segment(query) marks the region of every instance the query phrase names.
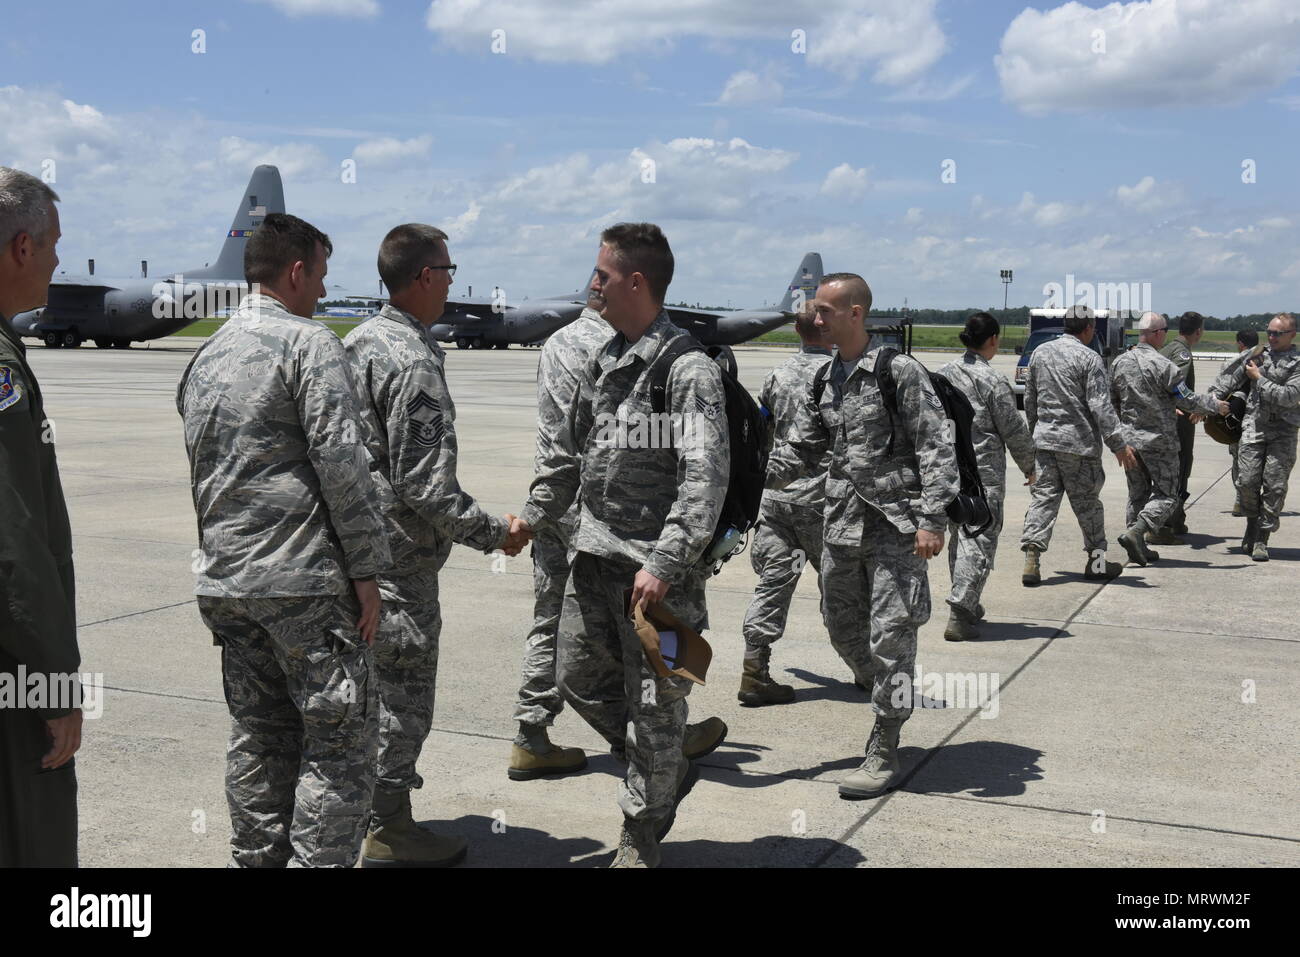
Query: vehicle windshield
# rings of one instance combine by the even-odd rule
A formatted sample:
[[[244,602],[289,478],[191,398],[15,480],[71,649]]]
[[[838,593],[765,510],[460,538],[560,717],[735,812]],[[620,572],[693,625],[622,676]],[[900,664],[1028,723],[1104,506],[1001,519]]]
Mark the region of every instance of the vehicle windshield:
[[[1035,349],[1044,343],[1058,338],[1065,333],[1059,328],[1036,331],[1030,335],[1023,349],[1023,355],[1027,357]],[[1095,351],[1101,354],[1101,337],[1095,334],[1090,347]]]

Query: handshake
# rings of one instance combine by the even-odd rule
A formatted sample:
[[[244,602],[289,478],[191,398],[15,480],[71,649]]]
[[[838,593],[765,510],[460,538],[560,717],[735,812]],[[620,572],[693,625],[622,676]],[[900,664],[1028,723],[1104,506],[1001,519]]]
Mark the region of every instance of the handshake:
[[[508,556],[517,556],[533,537],[533,528],[522,519],[507,512],[504,517],[509,524],[508,533],[503,543],[497,547]]]

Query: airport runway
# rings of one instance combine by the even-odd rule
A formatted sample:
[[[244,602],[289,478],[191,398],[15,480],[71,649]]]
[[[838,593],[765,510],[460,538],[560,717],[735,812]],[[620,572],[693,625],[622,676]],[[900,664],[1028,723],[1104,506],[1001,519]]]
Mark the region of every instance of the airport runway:
[[[736,703],[742,645],[739,629],[755,580],[747,555],[732,560],[709,587],[714,659],[707,686],[690,694],[692,720],[719,713],[731,727],[728,743],[708,758],[663,850],[664,866],[1137,866],[1300,865],[1300,827],[1295,814],[1300,637],[1295,608],[1300,528],[1294,504],[1272,541],[1274,561],[1259,565],[1229,549],[1244,525],[1232,517],[1228,451],[1199,433],[1186,546],[1161,548],[1163,561],[1102,586],[1082,581],[1083,554],[1078,526],[1064,505],[1039,589],[1022,588],[1017,542],[1028,493],[1013,476],[999,561],[984,598],[989,620],[978,643],[945,643],[947,561],[930,563],[934,616],[920,634],[919,672],[997,678],[999,697],[991,708],[919,707],[903,731],[904,788],[872,802],[842,801],[835,782],[860,762],[872,712],[825,638],[811,569],[799,586],[786,637],[774,647],[773,673],[798,688],[797,704],[746,710]],[[198,542],[174,386],[197,341],[166,340],[146,350],[30,350],[53,420],[75,539],[83,671],[104,673],[103,717],[87,722],[79,756],[81,859],[86,866],[223,866],[230,832],[222,782],[228,726],[217,653],[194,608],[190,564]],[[505,777],[523,640],[531,622],[532,582],[528,555],[502,561],[457,546],[443,575],[443,634],[435,727],[419,764],[426,786],[413,795],[416,819],[438,821],[471,841],[467,867],[607,865],[620,832],[615,785],[622,773],[597,735],[566,709],[551,737],[589,750],[590,771],[568,779],[515,783]],[[463,486],[495,512],[518,511],[532,473],[537,350],[451,351],[446,365],[458,416]],[[1109,455],[1104,500],[1111,539],[1121,531],[1126,483]],[[738,348],[743,381],[754,391],[785,349]],[[1208,382],[1219,364],[1202,362],[1198,381]],[[922,356],[933,369],[951,356]],[[1009,373],[1014,355],[996,360]]]

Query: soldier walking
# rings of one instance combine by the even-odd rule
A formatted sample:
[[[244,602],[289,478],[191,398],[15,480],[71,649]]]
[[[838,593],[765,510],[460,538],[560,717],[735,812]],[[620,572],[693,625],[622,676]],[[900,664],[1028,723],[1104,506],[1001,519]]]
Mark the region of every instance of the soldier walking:
[[[393,567],[378,577],[383,610],[372,651],[378,682],[379,723],[378,756],[372,815],[363,853],[363,866],[447,866],[463,859],[467,848],[464,838],[440,835],[414,823],[409,792],[424,784],[415,766],[431,727],[434,708],[441,620],[438,576],[455,542],[486,553],[501,548],[513,556],[523,547],[522,537],[509,535],[511,517],[490,516],[458,483],[455,411],[444,375],[445,352],[428,338],[426,329],[441,317],[454,272],[442,229],[414,223],[392,228],[379,248],[378,271],[390,294],[389,304],[346,336],[343,345],[352,370],[364,441],[374,465],[372,472],[388,534]]]
[[[558,434],[536,476],[519,524],[525,529],[558,522],[578,498],[579,523],[570,546],[574,556],[561,611],[557,655],[557,682],[567,701],[610,742],[615,755],[626,755],[628,770],[617,799],[625,818],[613,867],[655,867],[660,861],[660,845],[694,770],[683,754],[690,680],[676,676],[658,677],[650,668],[628,615],[631,607],[658,603],[698,632],[708,627],[703,558],[720,515],[729,479],[729,447],[723,387],[719,369],[701,350],[687,351],[673,362],[667,380],[667,405],[672,414],[688,417],[692,427],[668,443],[629,441],[613,423],[650,423],[655,412],[649,389],[651,368],[662,351],[685,333],[670,321],[662,306],[674,267],[667,239],[656,225],[623,223],[604,230],[591,287],[603,317],[618,333],[597,353],[590,393],[575,401],[569,425]],[[726,726],[713,718],[706,726],[720,742]]]
[[[1025,556],[1022,584],[1035,587],[1041,581],[1040,556],[1049,546],[1062,497],[1067,495],[1081,528],[1088,557],[1084,572],[1085,580],[1109,580],[1119,575],[1123,566],[1106,560],[1105,514],[1099,497],[1106,478],[1101,458],[1101,442],[1111,449],[1125,470],[1137,465],[1112,403],[1102,358],[1089,346],[1096,332],[1092,311],[1083,306],[1071,306],[1064,319],[1064,335],[1035,349],[1030,362],[1024,400],[1026,416],[1036,447],[1035,477],[1020,543]]]
[[[778,490],[770,480],[762,495],[759,524],[754,535],[750,563],[760,579],[743,622],[744,646],[743,673],[738,697],[741,704],[755,706],[793,702],[794,688],[772,680],[769,669],[772,644],[783,635],[792,598],[805,564],[811,563],[820,580],[825,473],[829,460],[829,449],[819,462]],[[768,417],[773,446],[806,441],[817,428],[812,421],[815,411],[807,399],[815,374],[831,360],[830,343],[823,328],[817,326],[811,308],[795,320],[802,348],[771,371],[762,386],[760,404]]]
[[[1211,396],[1192,393],[1177,366],[1160,352],[1167,334],[1167,320],[1155,312],[1145,312],[1139,322],[1139,344],[1116,359],[1111,370],[1111,390],[1123,425],[1134,448],[1137,467],[1127,470],[1128,496],[1125,531],[1118,539],[1133,563],[1142,566],[1160,557],[1146,546],[1146,535],[1158,532],[1174,512],[1179,486],[1179,464],[1175,424],[1178,408],[1189,414],[1227,415],[1228,404]]]
[[[1259,336],[1255,330],[1246,329],[1236,332],[1235,340],[1238,350],[1237,355],[1231,359],[1224,360],[1219,373],[1225,372],[1239,360],[1244,361],[1243,356],[1258,346]],[[1239,476],[1239,443],[1229,443],[1229,450],[1231,461],[1231,478],[1236,492],[1232,512],[1234,517],[1244,517],[1241,500]],[[1248,394],[1252,380],[1247,377],[1243,384],[1243,390]]]
[[[1296,459],[1297,433],[1300,428],[1300,352],[1294,345],[1297,323],[1293,314],[1278,314],[1270,320],[1267,333],[1269,349],[1258,357],[1231,368],[1218,377],[1212,391],[1222,398],[1238,390],[1249,380],[1251,384],[1238,454],[1240,493],[1247,526],[1241,545],[1242,551],[1257,561],[1269,561],[1268,544],[1270,535],[1278,528],[1288,488],[1289,477]]]
[[[857,273],[834,273],[823,277],[814,302],[816,321],[835,345],[827,386],[817,404],[815,435],[806,442],[775,448],[768,471],[778,489],[793,476],[807,474],[829,451],[830,459],[825,482],[824,545],[822,559],[822,610],[832,645],[851,668],[858,682],[871,693],[875,721],[867,740],[865,762],[839,783],[839,794],[847,799],[873,797],[896,785],[900,772],[898,753],[901,726],[910,716],[918,629],[929,619],[931,608],[926,562],[942,551],[947,507],[960,490],[955,452],[946,434],[944,408],[923,366],[906,355],[895,356],[887,371],[882,368],[881,342],[874,345],[865,325],[871,302],[871,289]],[[889,406],[879,384],[885,374],[896,384],[896,407]]]
[[[980,534],[971,537],[950,521],[948,555],[952,585],[947,601],[951,612],[944,634],[946,641],[971,640],[979,637],[978,623],[983,620],[982,592],[992,570],[1003,523],[1006,479],[1006,456],[1009,451],[1029,485],[1033,485],[1035,464],[1033,440],[1018,410],[1009,381],[989,365],[999,348],[1000,325],[988,312],[978,312],[970,316],[959,337],[968,350],[961,358],[948,363],[937,370],[969,399],[975,414],[972,426],[972,442],[991,515],[991,524]]]
[[[225,789],[232,818],[232,867],[317,866],[353,867],[357,859],[371,809],[378,708],[369,647],[378,626],[381,602],[375,575],[390,568],[389,546],[358,424],[359,414],[342,344],[326,326],[310,318],[323,291],[331,240],[312,225],[292,215],[272,213],[248,240],[244,256],[245,277],[254,287],[231,318],[195,352],[177,387],[177,408],[182,416],[200,538],[196,588],[200,615],[222,650],[223,683],[232,721]]]

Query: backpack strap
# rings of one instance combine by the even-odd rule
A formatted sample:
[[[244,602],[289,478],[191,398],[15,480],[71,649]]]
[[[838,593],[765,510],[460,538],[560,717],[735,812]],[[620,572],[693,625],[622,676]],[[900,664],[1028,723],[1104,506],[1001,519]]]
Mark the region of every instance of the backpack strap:
[[[886,451],[886,456],[892,456],[894,448],[894,423],[898,416],[897,386],[892,369],[892,361],[902,353],[892,347],[886,346],[881,349],[876,365],[875,375],[887,412],[890,416],[891,432]]]
[[[651,364],[649,375],[649,394],[653,412],[662,414],[668,411],[667,383],[673,363],[683,354],[693,351],[704,351],[704,347],[692,336],[687,334],[675,337],[661,347]]]
[[[816,372],[812,381],[811,390],[812,403],[815,411],[820,409],[822,399],[829,380],[830,371],[834,361],[821,365]]]

